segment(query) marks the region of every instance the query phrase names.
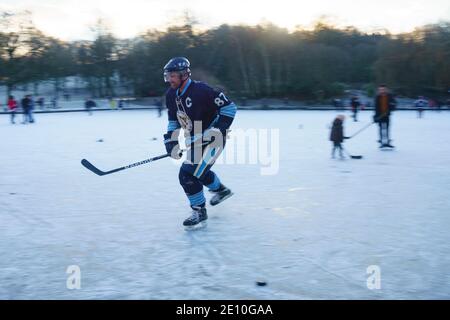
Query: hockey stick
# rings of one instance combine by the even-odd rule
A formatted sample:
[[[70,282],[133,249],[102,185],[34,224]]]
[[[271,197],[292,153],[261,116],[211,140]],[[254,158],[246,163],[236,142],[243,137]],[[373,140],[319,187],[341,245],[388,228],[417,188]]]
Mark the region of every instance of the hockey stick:
[[[375,119],[370,123],[361,129],[359,130],[348,138],[349,139],[353,138],[354,137],[371,126],[388,113],[386,112],[385,112]]]
[[[86,168],[96,174],[100,176],[111,174],[120,171],[134,167],[148,163],[161,159],[168,157],[170,157],[170,154],[165,154],[159,156],[148,159],[141,161],[125,166],[108,171],[103,171],[99,169],[92,164],[88,160],[84,159],[81,160],[81,164]]]
[[[111,174],[120,171],[152,162],[161,159],[172,156],[169,154],[166,154],[148,159],[141,161],[125,166],[108,171],[103,171],[99,169],[92,164],[88,160],[84,159],[81,160],[81,164],[87,169],[100,176]],[[180,150],[180,154],[191,149],[191,147],[188,148]],[[211,142],[204,142],[199,146],[203,146],[208,144]]]
[[[349,137],[349,139],[350,139],[354,137],[371,126],[376,122],[374,121],[370,123],[361,129],[359,130],[354,134]]]

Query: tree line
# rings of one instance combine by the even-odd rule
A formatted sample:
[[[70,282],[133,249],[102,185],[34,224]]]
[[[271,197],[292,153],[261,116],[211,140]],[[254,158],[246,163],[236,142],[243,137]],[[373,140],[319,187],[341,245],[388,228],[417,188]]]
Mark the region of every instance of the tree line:
[[[166,88],[162,76],[162,67],[172,56],[185,56],[190,59],[193,69],[193,77],[223,87],[229,94],[237,97],[258,98],[265,97],[319,100],[343,94],[348,88],[359,88],[372,94],[377,83],[385,83],[399,94],[411,96],[420,95],[444,96],[450,88],[450,21],[418,28],[413,32],[395,35],[386,32],[364,33],[353,27],[339,28],[319,21],[312,30],[296,30],[292,32],[269,23],[254,26],[234,25],[224,25],[204,31],[196,31],[195,25],[188,21],[183,25],[169,27],[166,31],[150,30],[132,39],[117,39],[99,23],[97,27],[95,40],[66,42],[45,35],[35,27],[27,14],[1,13],[0,18],[0,85],[6,86],[8,93],[17,85],[50,81],[54,84],[56,93],[61,87],[61,81],[67,76],[79,76],[85,81],[92,96],[97,97],[115,96],[115,88],[119,85],[128,87],[137,96],[153,96],[162,95]]]

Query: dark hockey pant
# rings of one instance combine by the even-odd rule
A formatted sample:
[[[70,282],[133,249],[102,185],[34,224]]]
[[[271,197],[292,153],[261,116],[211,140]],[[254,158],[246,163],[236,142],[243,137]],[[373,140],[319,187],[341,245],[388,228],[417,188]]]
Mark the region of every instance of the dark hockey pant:
[[[186,160],[182,165],[179,172],[179,181],[189,200],[191,206],[202,207],[204,206],[206,202],[203,191],[203,185],[212,191],[219,190],[221,183],[218,177],[211,169],[211,168],[225,147],[225,140],[222,145],[209,144],[211,145],[193,147],[190,151]]]
[[[388,118],[384,118],[378,122],[379,126],[379,131],[380,143],[389,143],[390,138],[389,137],[389,131],[390,119]]]

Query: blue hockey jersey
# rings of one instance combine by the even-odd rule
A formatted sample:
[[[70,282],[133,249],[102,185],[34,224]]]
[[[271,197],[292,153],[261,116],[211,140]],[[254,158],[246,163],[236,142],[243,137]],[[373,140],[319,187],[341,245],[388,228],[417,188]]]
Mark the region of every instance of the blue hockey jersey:
[[[235,116],[237,108],[235,104],[225,96],[223,92],[214,89],[202,82],[189,79],[182,93],[181,91],[170,88],[166,93],[166,104],[168,111],[168,119],[169,121],[167,130],[169,134],[182,126],[193,138],[194,132],[194,125],[197,126],[201,121],[202,133],[208,129],[213,127],[219,129],[223,132],[229,128]]]

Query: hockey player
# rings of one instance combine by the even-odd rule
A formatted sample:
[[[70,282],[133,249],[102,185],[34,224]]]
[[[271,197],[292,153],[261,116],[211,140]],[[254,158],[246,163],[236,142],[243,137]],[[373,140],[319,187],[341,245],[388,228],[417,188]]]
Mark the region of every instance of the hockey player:
[[[164,80],[169,83],[170,87],[166,93],[166,103],[168,111],[168,127],[167,132],[164,136],[164,141],[167,152],[175,159],[180,159],[181,155],[178,140],[180,128],[184,129],[188,149],[187,156],[179,171],[179,181],[190,203],[192,214],[182,224],[187,227],[192,227],[204,222],[208,218],[205,206],[206,201],[203,191],[205,185],[214,195],[209,203],[214,206],[220,203],[232,195],[231,190],[222,184],[219,178],[210,168],[223,150],[225,143],[227,131],[233,121],[236,111],[236,105],[225,96],[223,92],[214,89],[204,83],[191,79],[190,61],[183,57],[177,57],[171,59],[164,67]]]
[[[388,92],[387,86],[383,84],[379,86],[377,95],[375,98],[375,109],[374,122],[377,122],[379,125],[379,138],[380,148],[393,148],[389,134],[390,118],[391,112],[395,110],[397,103],[393,95]]]
[[[343,131],[343,123],[345,119],[345,115],[338,115],[333,122],[330,134],[330,138],[329,138],[333,143],[332,153],[331,156],[333,160],[335,157],[335,151],[339,149],[339,155],[341,160],[345,160],[345,156],[343,154],[343,149],[342,144],[344,140],[345,139],[349,139],[349,137],[345,137]]]

